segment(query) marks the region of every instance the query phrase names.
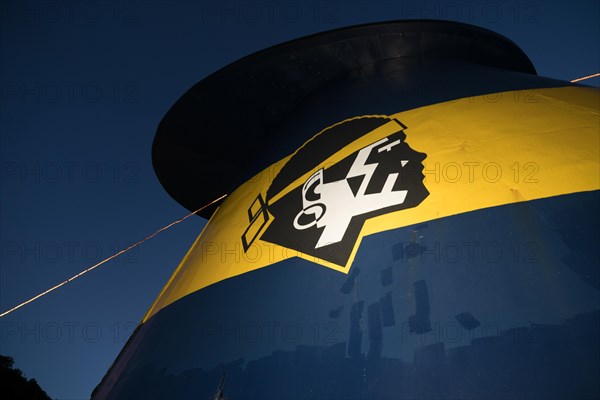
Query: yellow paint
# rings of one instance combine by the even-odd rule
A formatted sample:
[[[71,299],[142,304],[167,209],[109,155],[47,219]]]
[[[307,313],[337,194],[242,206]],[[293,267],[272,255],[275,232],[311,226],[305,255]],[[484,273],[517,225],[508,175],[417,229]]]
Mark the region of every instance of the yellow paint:
[[[371,218],[365,222],[347,265],[341,266],[258,239],[246,253],[242,250],[241,236],[249,224],[248,209],[259,193],[265,198],[269,185],[292,155],[288,156],[256,175],[228,196],[204,229],[146,315],[144,321],[163,308],[184,296],[216,282],[261,268],[292,257],[300,257],[344,273],[348,272],[363,237],[375,233],[484,208],[578,192],[600,189],[600,116],[600,91],[592,88],[565,87],[499,93],[456,100],[398,113],[388,117],[397,119],[405,125],[406,142],[413,149],[427,154],[424,164],[425,185],[430,195],[416,207]],[[394,123],[383,125],[343,148],[294,182],[272,199],[271,204],[305,181],[316,170],[334,163],[367,145],[392,133],[398,126]]]

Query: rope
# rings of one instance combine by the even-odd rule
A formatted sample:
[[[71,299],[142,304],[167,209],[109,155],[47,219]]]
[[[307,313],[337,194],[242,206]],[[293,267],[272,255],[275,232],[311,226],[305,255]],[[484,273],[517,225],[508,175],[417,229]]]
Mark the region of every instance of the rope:
[[[105,263],[134,248],[146,241],[152,238],[163,231],[164,231],[177,224],[182,222],[193,215],[221,200],[225,198],[227,193],[203,206],[195,211],[161,228],[145,238],[114,254],[92,266],[84,270],[64,281],[44,291],[24,302],[0,314],[0,318],[11,313],[24,306],[55,290],[64,285],[78,278]]]
[[[586,76],[572,80],[569,82],[573,83],[584,80],[589,79],[600,76],[600,72],[598,73],[597,73]]]
[[[180,219],[173,222],[161,228],[145,238],[114,254],[92,266],[82,271],[68,279],[44,291],[24,302],[0,314],[0,318],[11,313],[24,306],[53,291],[91,271],[105,263],[134,248],[155,236],[165,230],[181,222],[202,210],[225,198],[228,194],[225,194]],[[569,82],[573,83],[589,79],[600,76],[600,72],[572,80]]]

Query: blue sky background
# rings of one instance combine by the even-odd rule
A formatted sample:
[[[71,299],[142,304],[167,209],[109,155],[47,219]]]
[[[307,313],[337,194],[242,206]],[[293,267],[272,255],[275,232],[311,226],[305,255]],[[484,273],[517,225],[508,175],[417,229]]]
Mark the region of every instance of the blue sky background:
[[[181,94],[203,77],[245,55],[294,38],[349,25],[395,19],[448,19],[478,25],[503,34],[518,44],[532,60],[540,75],[567,80],[600,71],[600,3],[596,1],[397,1],[295,1],[165,2],[156,1],[58,2],[4,1],[0,8],[0,311],[7,309],[86,268],[187,213],[160,186],[151,166],[151,146],[157,123]],[[52,398],[87,399],[206,222],[200,218],[192,218],[127,254],[0,320],[0,353],[12,356],[28,377],[35,377]],[[599,77],[586,82],[600,87]]]

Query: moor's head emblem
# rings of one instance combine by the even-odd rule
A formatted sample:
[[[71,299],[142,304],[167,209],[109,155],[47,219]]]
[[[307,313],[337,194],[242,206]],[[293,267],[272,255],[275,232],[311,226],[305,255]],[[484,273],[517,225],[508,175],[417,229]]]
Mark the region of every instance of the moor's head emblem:
[[[421,203],[429,193],[423,183],[423,161],[427,155],[413,150],[406,141],[405,126],[397,120],[384,117],[364,117],[345,121],[323,131],[297,151],[274,179],[266,194],[266,198],[259,197],[249,209],[250,219],[259,212],[263,213],[266,229],[259,228],[253,238],[241,237],[246,248],[256,237],[345,267],[357,240],[364,222],[371,218],[414,207]]]

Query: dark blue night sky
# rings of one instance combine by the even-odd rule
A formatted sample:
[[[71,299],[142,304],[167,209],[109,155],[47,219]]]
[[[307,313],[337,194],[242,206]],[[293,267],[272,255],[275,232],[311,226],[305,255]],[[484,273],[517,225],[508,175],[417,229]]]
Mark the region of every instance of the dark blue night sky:
[[[167,110],[194,83],[223,66],[260,49],[309,34],[350,25],[394,19],[449,19],[485,27],[512,39],[530,57],[540,76],[569,80],[600,71],[600,3],[596,1],[459,1],[455,2],[419,1],[292,1],[170,2],[154,1],[58,2],[4,1],[1,6],[0,67],[0,311],[5,310],[84,269],[188,213],[163,190],[152,170],[151,147],[156,127]],[[206,222],[199,217],[191,219],[70,284],[1,319],[0,353],[15,357],[15,366],[36,379],[52,398],[87,399]],[[585,82],[598,88],[600,77]]]

